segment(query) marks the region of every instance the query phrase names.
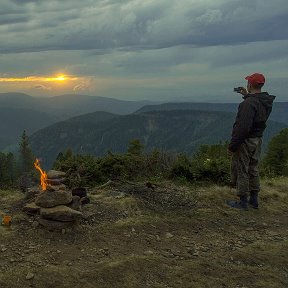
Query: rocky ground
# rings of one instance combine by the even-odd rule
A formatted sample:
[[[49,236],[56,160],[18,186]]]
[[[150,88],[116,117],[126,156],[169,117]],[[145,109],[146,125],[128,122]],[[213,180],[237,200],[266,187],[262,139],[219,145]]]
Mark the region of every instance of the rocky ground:
[[[260,210],[236,211],[226,206],[225,199],[233,198],[233,191],[227,187],[211,186],[202,187],[161,183],[155,186],[142,183],[112,183],[100,189],[90,189],[89,194],[91,202],[83,207],[84,218],[74,227],[51,232],[40,225],[35,218],[22,212],[22,208],[25,203],[23,195],[16,191],[0,191],[0,212],[11,214],[13,218],[11,227],[0,226],[0,288],[33,287],[113,288],[146,287],[203,287],[266,288],[270,287],[281,288],[288,287],[288,178],[272,180],[263,180],[263,190],[261,196],[261,205]]]

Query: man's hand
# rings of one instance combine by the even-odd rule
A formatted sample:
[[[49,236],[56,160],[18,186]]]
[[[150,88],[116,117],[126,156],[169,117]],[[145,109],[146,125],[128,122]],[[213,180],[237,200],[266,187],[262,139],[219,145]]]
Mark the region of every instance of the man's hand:
[[[241,87],[239,91],[239,93],[243,95],[245,97],[248,93],[247,89],[243,87]]]

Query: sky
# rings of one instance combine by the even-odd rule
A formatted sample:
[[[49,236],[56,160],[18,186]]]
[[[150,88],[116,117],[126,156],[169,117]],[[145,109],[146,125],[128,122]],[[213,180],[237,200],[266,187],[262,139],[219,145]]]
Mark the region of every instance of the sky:
[[[256,72],[265,74],[266,79],[265,90],[277,96],[277,101],[288,101],[288,1],[283,0],[91,0],[0,0],[0,92],[20,92],[39,97],[57,96],[63,94],[74,94],[109,97],[128,100],[182,101],[209,102],[239,102],[239,95],[232,92],[234,87],[246,86],[245,76]]]

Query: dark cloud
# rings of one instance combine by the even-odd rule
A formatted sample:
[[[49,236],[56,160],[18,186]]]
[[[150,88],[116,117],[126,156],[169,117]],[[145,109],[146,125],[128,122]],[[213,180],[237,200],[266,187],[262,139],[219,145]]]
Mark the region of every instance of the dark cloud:
[[[288,39],[288,32],[286,28],[288,23],[288,7],[285,0],[274,0],[273,5],[264,4],[261,0],[223,1],[193,1],[189,0],[175,1],[170,0],[146,1],[135,0],[127,1],[96,1],[85,0],[81,1],[23,1],[26,3],[30,2],[34,5],[22,5],[26,7],[21,17],[14,20],[15,25],[8,25],[14,19],[11,14],[3,18],[6,26],[2,28],[5,33],[0,36],[1,45],[0,52],[7,53],[34,51],[67,50],[122,49],[133,51],[138,50],[167,48],[182,45],[204,46],[223,45],[233,45],[261,41],[268,41]],[[27,22],[18,24],[19,30],[15,26],[17,22]],[[21,1],[14,1],[19,6]]]
[[[229,49],[224,47],[220,47],[214,50],[218,57],[213,57],[213,55],[210,55],[209,59],[207,59],[212,66],[217,67],[224,66],[241,65],[245,64],[261,62],[266,63],[270,62],[274,60],[276,61],[283,60],[287,59],[288,41],[272,41],[270,42],[263,42],[251,43],[248,45],[242,45],[230,47]]]
[[[0,20],[0,25],[5,25],[9,24],[22,23],[28,22],[30,19],[28,15],[11,14],[7,14],[5,15],[1,15]]]
[[[24,4],[31,3],[40,2],[40,0],[11,0],[11,2],[13,2],[17,4]]]

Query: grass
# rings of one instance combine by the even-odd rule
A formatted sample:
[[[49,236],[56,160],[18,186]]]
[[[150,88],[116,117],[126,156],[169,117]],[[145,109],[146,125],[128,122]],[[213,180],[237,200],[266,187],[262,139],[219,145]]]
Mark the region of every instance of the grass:
[[[0,288],[35,287],[57,287],[142,288],[150,287],[161,288],[186,288],[241,288],[288,288],[288,233],[287,228],[288,206],[288,178],[262,179],[262,190],[260,196],[260,209],[243,212],[227,207],[224,200],[234,198],[235,191],[227,187],[210,184],[205,186],[187,185],[171,182],[160,182],[155,191],[134,187],[136,195],[125,193],[129,187],[106,187],[91,195],[91,203],[83,208],[91,217],[70,233],[49,232],[42,228],[32,228],[28,218],[18,209],[14,210],[16,220],[11,231],[0,229],[1,242],[0,249],[7,248],[4,252],[0,252]],[[21,203],[23,195],[18,192],[0,191],[1,198],[0,209],[11,209]],[[36,275],[32,280],[26,280],[26,276],[29,271]],[[183,199],[193,202],[192,206],[183,206]],[[153,202],[152,206],[148,205],[149,196]],[[18,261],[10,262],[11,258]],[[175,196],[171,201],[171,194]]]

